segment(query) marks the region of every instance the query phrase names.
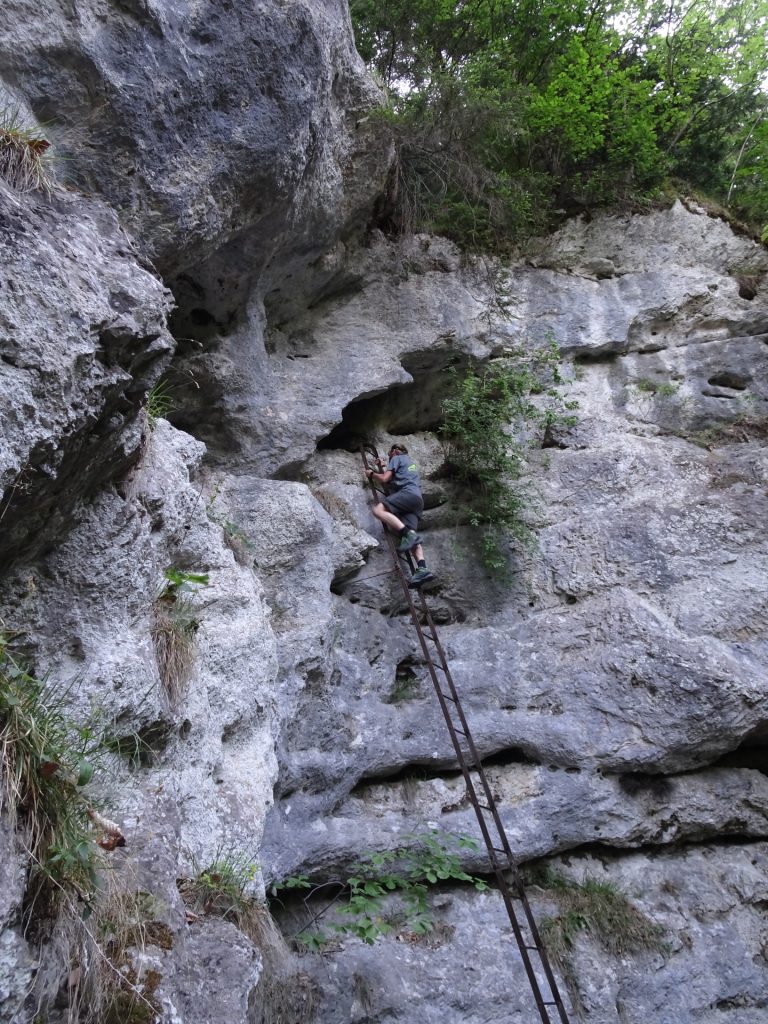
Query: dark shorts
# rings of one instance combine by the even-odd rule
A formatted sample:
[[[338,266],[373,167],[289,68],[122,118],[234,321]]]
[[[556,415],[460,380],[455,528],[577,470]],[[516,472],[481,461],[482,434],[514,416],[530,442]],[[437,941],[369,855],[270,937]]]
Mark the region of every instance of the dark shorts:
[[[419,520],[423,511],[423,499],[419,491],[409,489],[405,489],[394,493],[382,499],[386,509],[398,516],[407,528],[414,530],[418,529]]]

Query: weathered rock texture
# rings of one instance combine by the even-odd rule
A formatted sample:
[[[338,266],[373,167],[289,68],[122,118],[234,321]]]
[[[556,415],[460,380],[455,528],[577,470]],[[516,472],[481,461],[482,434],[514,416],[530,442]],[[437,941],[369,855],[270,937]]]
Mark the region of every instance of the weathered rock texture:
[[[420,237],[398,242],[358,234],[387,171],[388,147],[366,116],[377,95],[355,56],[343,3],[62,3],[43,18],[27,2],[5,5],[2,85],[42,119],[70,158],[71,178],[102,198],[59,192],[50,201],[0,190],[5,305],[0,322],[1,626],[32,670],[48,677],[72,719],[102,735],[109,753],[87,793],[126,833],[127,847],[104,855],[104,877],[143,894],[145,938],[122,963],[167,1022],[450,1021],[531,1023],[534,1011],[497,894],[444,883],[431,896],[434,931],[422,939],[391,908],[394,931],[371,947],[344,935],[321,956],[289,953],[262,907],[245,919],[194,885],[230,870],[254,899],[293,873],[321,882],[349,876],[367,850],[388,851],[431,829],[477,836],[450,745],[364,490],[356,440],[405,437],[424,474],[428,557],[441,582],[429,600],[512,843],[523,862],[546,862],[572,882],[607,881],[659,929],[646,948],[610,953],[600,932],[582,929],[557,968],[573,1014],[596,1024],[755,1024],[768,1020],[765,862],[768,833],[768,614],[767,559],[768,300],[763,286],[749,299],[740,278],[765,275],[766,251],[693,207],[571,221],[506,268],[465,260],[444,240]],[[558,342],[579,423],[532,438],[528,485],[537,549],[509,548],[510,577],[491,581],[480,567],[437,436],[448,368],[550,343]],[[0,1016],[17,1024],[68,1019],[73,958],[65,928],[40,953],[23,932],[24,839],[0,821]],[[172,681],[163,670],[156,640],[171,570],[208,578],[186,590],[190,664]],[[140,406],[171,355],[169,284],[177,296],[174,424],[150,423]],[[273,907],[288,937],[307,925],[307,905],[285,892]],[[558,914],[556,891],[531,887],[538,916]],[[480,852],[467,847],[461,863],[476,874],[487,870]],[[145,265],[147,253],[157,259],[164,283]]]
[[[3,517],[0,541],[0,563],[53,540],[66,525],[74,502],[82,495],[102,486],[137,458],[142,436],[142,409],[148,390],[168,363],[174,345],[165,323],[171,296],[155,275],[138,265],[131,241],[119,228],[114,213],[102,204],[58,193],[54,200],[16,195],[0,181],[0,283],[4,298],[0,322],[0,399],[3,411],[3,429],[0,441],[0,498]]]
[[[177,316],[183,333],[198,328],[228,329],[251,302],[254,284],[263,292],[278,287],[285,273],[302,271],[343,233],[364,225],[388,165],[367,116],[379,96],[354,49],[347,5],[340,0],[235,3],[138,0],[57,4],[43,16],[30,0],[10,0],[4,6],[4,35],[0,41],[2,78],[24,98],[66,157],[63,171],[72,182],[105,197],[174,287],[182,306]]]

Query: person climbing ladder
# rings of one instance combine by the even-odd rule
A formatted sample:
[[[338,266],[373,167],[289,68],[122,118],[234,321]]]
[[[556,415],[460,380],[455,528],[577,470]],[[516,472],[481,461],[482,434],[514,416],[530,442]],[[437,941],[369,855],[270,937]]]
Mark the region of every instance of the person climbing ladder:
[[[397,551],[403,553],[413,550],[417,563],[417,568],[408,583],[410,588],[418,588],[435,580],[435,576],[427,567],[420,536],[416,531],[424,506],[420,480],[416,464],[409,456],[407,448],[403,444],[395,443],[389,449],[387,470],[366,469],[367,476],[388,488],[387,496],[373,506],[372,511],[375,517],[399,535]]]

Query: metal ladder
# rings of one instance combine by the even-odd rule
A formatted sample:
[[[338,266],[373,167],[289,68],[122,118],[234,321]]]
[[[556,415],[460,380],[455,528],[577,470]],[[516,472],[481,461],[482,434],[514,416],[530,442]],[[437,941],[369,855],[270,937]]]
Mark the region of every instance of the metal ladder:
[[[570,1024],[544,944],[532,913],[517,863],[513,854],[479,755],[474,742],[424,593],[418,589],[418,607],[403,568],[404,561],[413,572],[413,561],[409,552],[404,559],[398,551],[392,533],[385,529],[388,547],[419,639],[422,651],[453,745],[466,788],[467,796],[475,811],[494,876],[506,908],[513,932],[542,1024]],[[375,448],[367,444],[360,449],[365,469],[378,469],[381,463]],[[385,494],[371,479],[371,487],[376,496]],[[370,454],[377,465],[371,466],[367,460]],[[535,973],[538,967],[543,980]]]

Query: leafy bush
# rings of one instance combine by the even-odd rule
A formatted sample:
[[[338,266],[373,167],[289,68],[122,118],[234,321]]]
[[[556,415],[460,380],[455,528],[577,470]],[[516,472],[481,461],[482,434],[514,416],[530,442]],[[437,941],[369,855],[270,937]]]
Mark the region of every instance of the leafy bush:
[[[385,905],[388,898],[395,897],[401,909],[402,924],[415,936],[432,931],[433,922],[428,903],[429,888],[445,881],[460,881],[471,883],[481,892],[489,887],[483,880],[470,875],[461,868],[460,851],[464,849],[477,849],[478,844],[470,838],[432,831],[412,837],[415,844],[380,853],[368,853],[352,867],[352,873],[343,880],[333,880],[316,886],[305,876],[292,876],[273,886],[270,894],[276,899],[292,890],[310,890],[304,905],[308,908],[310,899],[318,893],[326,893],[329,887],[337,889],[335,897],[297,935],[298,940],[310,950],[320,950],[329,940],[329,934],[318,927],[318,921],[329,912],[333,912],[336,918],[330,926],[332,933],[353,935],[370,945],[380,936],[392,933],[396,929],[385,913]]]
[[[389,89],[387,113],[400,160],[381,217],[382,226],[401,231],[438,229],[469,249],[507,250],[519,239],[586,205],[624,203],[632,208],[654,201],[671,175],[718,197],[761,228],[766,219],[768,134],[765,36],[768,18],[764,0],[637,2],[546,5],[510,0],[350,0],[359,51]]]
[[[450,394],[443,403],[444,422],[439,432],[445,444],[447,469],[472,498],[466,500],[462,510],[464,518],[478,533],[481,563],[492,572],[502,574],[507,565],[502,543],[510,535],[526,545],[533,537],[525,515],[531,503],[530,494],[518,484],[526,466],[531,431],[549,429],[555,422],[574,423],[573,417],[564,413],[573,403],[563,403],[557,387],[563,382],[558,370],[559,352],[554,341],[543,351],[496,360],[479,368],[472,366],[461,376],[453,367],[447,371],[452,377]],[[548,399],[543,408],[534,402],[534,395]]]

